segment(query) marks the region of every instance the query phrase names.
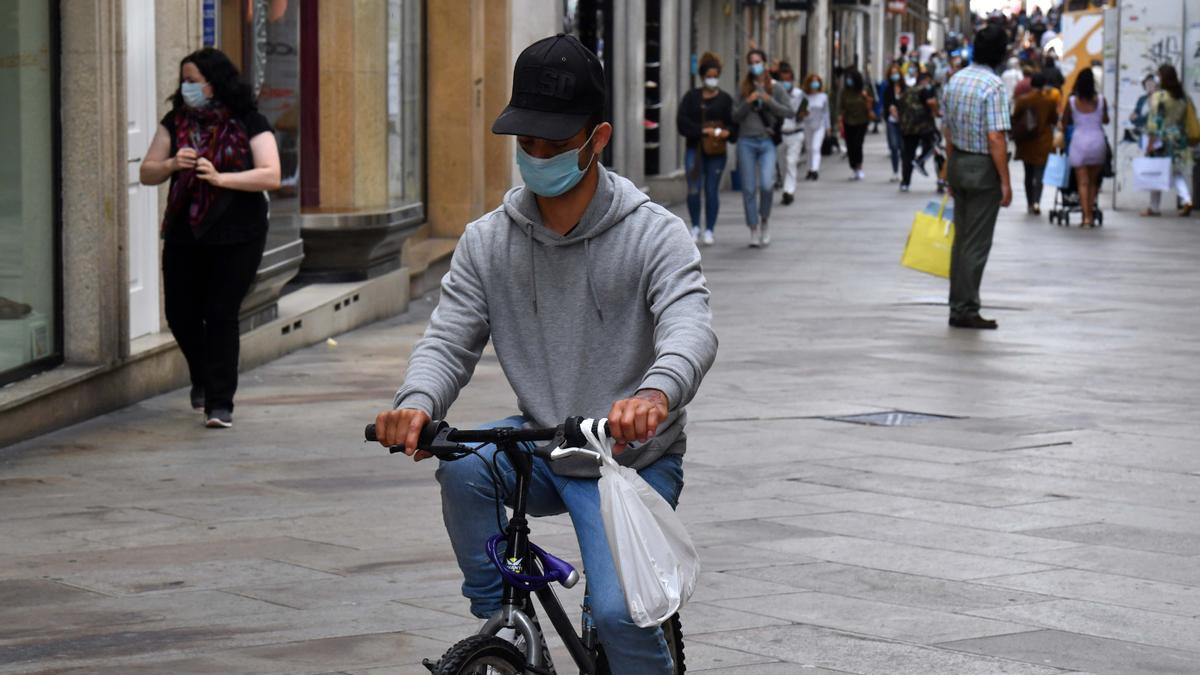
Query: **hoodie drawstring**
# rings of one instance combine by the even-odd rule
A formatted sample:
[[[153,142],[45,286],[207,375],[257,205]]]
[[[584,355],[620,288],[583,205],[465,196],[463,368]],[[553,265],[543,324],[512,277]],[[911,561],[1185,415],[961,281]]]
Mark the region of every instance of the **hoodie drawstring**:
[[[534,316],[538,315],[537,281],[536,270],[536,254],[534,242],[532,235],[532,225],[526,228],[527,239],[529,247],[529,254],[530,284]]]
[[[602,307],[597,292],[593,283],[591,275],[590,238],[584,240],[585,260],[585,273],[587,285],[600,320],[603,323],[604,317]]]

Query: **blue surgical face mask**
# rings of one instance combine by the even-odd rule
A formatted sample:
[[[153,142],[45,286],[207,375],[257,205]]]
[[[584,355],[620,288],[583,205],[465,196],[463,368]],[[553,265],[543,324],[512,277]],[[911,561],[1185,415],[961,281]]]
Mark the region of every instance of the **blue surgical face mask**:
[[[750,71],[753,75],[757,76],[762,75],[765,71],[765,67],[763,63],[759,62],[760,63],[754,63],[750,65]]]
[[[793,82],[789,81],[780,81],[780,85],[781,84],[785,90],[790,92],[793,86]]]
[[[194,108],[198,108],[206,106],[209,101],[209,97],[204,94],[204,84],[184,81],[180,86],[182,98],[187,105]]]
[[[814,81],[810,83],[810,89],[813,91],[819,91],[821,87],[821,82],[818,81]]]
[[[580,170],[578,161],[583,150],[589,148],[594,132],[580,148],[568,150],[549,158],[535,158],[517,144],[516,161],[526,187],[536,194],[543,197],[557,197],[567,192],[577,185],[595,157],[594,152],[586,167]]]
[[[896,73],[894,73],[890,75],[890,79],[892,82],[896,82],[900,80],[901,78],[900,74]]]

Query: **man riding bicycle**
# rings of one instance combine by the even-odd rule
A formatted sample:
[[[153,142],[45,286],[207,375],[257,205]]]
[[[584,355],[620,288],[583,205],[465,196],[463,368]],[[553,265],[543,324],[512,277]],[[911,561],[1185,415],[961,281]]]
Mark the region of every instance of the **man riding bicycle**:
[[[518,136],[517,163],[526,185],[509,190],[501,207],[466,226],[441,285],[441,296],[423,338],[416,344],[392,410],[377,415],[375,431],[382,445],[404,445],[417,461],[429,456],[416,449],[420,431],[430,419],[441,419],[470,377],[490,338],[522,413],[491,426],[553,425],[572,415],[608,417],[619,463],[632,467],[674,507],[682,488],[682,456],[686,446],[684,410],[714,360],[717,346],[699,254],[685,224],[622,177],[602,167],[598,159],[612,137],[613,127],[603,120],[606,78],[599,58],[575,38],[561,34],[532,44],[516,59],[511,102],[494,122],[492,133]],[[574,523],[588,581],[592,614],[613,673],[670,673],[672,660],[660,628],[640,628],[630,620],[600,517],[596,462],[580,458],[554,462],[535,459],[527,510],[535,516],[569,512]],[[445,524],[464,578],[463,590],[476,617],[487,618],[500,606],[502,581],[484,551],[484,542],[495,533],[494,486],[488,466],[477,457],[441,463],[435,475],[441,485]],[[507,493],[512,492],[513,470],[504,454],[489,448],[479,452],[497,465]]]

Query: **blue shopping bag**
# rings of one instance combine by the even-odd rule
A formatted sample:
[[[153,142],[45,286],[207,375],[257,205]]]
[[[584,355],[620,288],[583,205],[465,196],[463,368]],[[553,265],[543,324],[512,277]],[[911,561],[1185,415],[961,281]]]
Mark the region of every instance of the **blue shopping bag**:
[[[1069,175],[1070,169],[1066,154],[1055,153],[1048,155],[1042,178],[1043,184],[1062,189],[1067,187],[1069,183]]]

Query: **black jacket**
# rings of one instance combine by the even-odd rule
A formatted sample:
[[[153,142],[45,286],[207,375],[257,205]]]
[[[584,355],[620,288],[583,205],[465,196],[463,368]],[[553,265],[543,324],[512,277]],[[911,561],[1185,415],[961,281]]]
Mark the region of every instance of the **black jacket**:
[[[697,147],[700,143],[704,121],[719,121],[722,128],[731,131],[728,142],[737,142],[737,127],[732,118],[733,100],[727,92],[720,91],[714,98],[703,100],[702,89],[696,88],[686,93],[680,103],[676,118],[677,131],[686,138],[687,148]]]

